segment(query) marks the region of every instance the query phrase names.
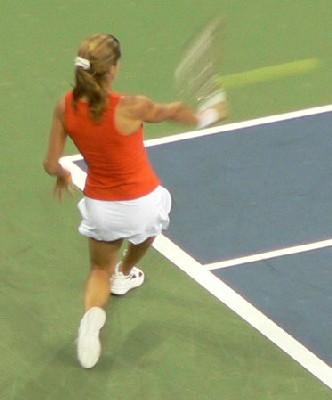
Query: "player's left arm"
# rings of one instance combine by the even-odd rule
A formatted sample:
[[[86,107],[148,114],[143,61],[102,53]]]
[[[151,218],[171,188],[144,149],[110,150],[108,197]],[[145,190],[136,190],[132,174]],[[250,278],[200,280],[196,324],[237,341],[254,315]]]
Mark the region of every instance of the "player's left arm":
[[[64,122],[64,99],[60,99],[56,106],[54,110],[51,128],[49,136],[48,150],[44,162],[44,168],[46,172],[50,175],[61,176],[66,175],[68,172],[64,170],[64,169],[59,162],[59,160],[63,153],[65,147],[67,136],[65,129]]]
[[[73,189],[72,179],[70,172],[64,169],[58,161],[63,154],[67,138],[64,121],[64,115],[65,101],[63,97],[59,101],[54,110],[52,123],[49,138],[48,150],[43,164],[46,172],[50,175],[58,177],[54,190],[54,195],[62,201],[65,189],[72,193]]]

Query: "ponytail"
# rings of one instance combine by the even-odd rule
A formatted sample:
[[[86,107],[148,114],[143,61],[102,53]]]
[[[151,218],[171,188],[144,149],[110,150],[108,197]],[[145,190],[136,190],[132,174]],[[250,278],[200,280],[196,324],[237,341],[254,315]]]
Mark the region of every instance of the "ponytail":
[[[73,91],[73,107],[77,110],[77,104],[80,98],[86,97],[88,101],[90,114],[94,121],[98,123],[101,119],[107,104],[108,93],[106,88],[107,76],[112,65],[116,65],[121,56],[120,43],[113,35],[99,34],[85,39],[82,43],[79,50],[79,56],[75,61],[75,85]]]
[[[102,115],[105,111],[107,98],[107,92],[104,86],[102,81],[81,68],[77,68],[75,76],[76,80],[75,85],[73,91],[73,105],[76,110],[77,108],[77,103],[80,98],[85,97],[87,98],[89,104],[89,108],[91,115],[95,122],[100,122]]]

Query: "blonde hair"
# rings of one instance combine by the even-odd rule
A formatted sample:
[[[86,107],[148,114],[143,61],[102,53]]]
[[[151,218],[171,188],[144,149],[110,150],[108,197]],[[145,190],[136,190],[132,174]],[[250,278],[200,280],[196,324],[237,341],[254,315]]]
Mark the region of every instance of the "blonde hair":
[[[97,122],[99,122],[106,107],[106,103],[108,94],[105,85],[108,73],[111,67],[116,65],[121,56],[120,42],[112,35],[108,34],[96,34],[85,39],[81,44],[78,52],[78,56],[89,61],[89,65],[86,69],[80,66],[75,66],[75,83],[73,91],[73,105],[76,110],[78,100],[83,97],[87,97],[89,104],[89,108],[92,118]]]

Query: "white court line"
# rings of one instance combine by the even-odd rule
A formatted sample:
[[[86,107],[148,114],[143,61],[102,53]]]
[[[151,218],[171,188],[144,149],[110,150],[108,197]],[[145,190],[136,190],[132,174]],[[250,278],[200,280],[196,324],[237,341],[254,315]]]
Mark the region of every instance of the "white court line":
[[[83,159],[83,157],[79,154],[75,154],[77,155],[67,156],[61,157],[59,161],[63,168],[66,170],[71,172],[74,185],[82,191],[83,191],[86,179],[87,174],[80,167],[75,164],[75,161],[78,161]]]
[[[233,131],[266,124],[270,124],[289,120],[302,117],[315,115],[332,112],[332,104],[323,106],[309,108],[278,115],[273,115],[236,123],[226,124],[210,128],[194,131],[185,132],[155,139],[148,139],[144,141],[146,148],[178,141],[192,139],[208,135]],[[80,154],[61,157],[61,162],[64,162],[68,168],[72,167],[72,163],[83,158]]]
[[[154,244],[154,248],[217,298],[228,307],[291,357],[327,386],[332,389],[332,368],[314,354],[251,304],[208,270],[169,239],[161,235],[156,238]]]
[[[207,264],[203,265],[205,269],[212,270],[226,268],[235,266],[247,263],[257,262],[283,256],[297,254],[324,248],[332,246],[332,239],[325,240],[304,245],[299,245],[273,251],[236,258],[224,261]]]
[[[148,139],[144,141],[145,147],[151,147],[174,142],[184,140],[188,140],[209,135],[233,131],[266,124],[270,124],[289,120],[306,116],[316,115],[325,113],[332,112],[332,104],[330,105],[315,107],[278,115],[274,115],[241,122],[222,125],[202,130],[186,132],[156,139]],[[75,185],[81,190],[83,190],[87,174],[74,164],[74,162],[83,159],[80,154],[70,156],[65,156],[60,159],[62,166],[73,174],[73,180]]]
[[[332,112],[332,104],[324,106],[310,108],[283,114],[269,116],[241,122],[222,125],[198,131],[191,131],[169,136],[155,139],[150,139],[145,141],[145,146],[148,147],[170,143],[182,140],[188,140],[208,135],[233,131],[266,124],[270,124],[289,120],[302,117],[315,115]]]

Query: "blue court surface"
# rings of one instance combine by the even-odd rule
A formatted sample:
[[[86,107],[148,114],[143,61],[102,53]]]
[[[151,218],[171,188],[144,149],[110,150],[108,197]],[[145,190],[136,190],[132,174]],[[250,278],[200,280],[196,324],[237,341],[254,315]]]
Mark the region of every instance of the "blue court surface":
[[[169,188],[173,196],[172,222],[166,235],[197,260],[204,264],[264,251],[268,251],[298,244],[317,241],[332,237],[332,185],[330,184],[332,144],[331,135],[332,113],[323,114],[293,119],[272,124],[267,124],[186,140],[161,145],[150,148],[150,157],[165,186]]]
[[[213,273],[238,292],[253,304],[269,318],[274,321],[287,332],[332,367],[332,338],[331,334],[332,328],[331,312],[332,308],[332,248],[328,248],[300,254],[280,257],[250,264],[246,264],[230,268],[215,270]]]
[[[332,186],[330,182],[332,167],[332,139],[331,135],[332,115],[330,111],[278,120],[245,125],[229,130],[214,131],[210,134],[183,139],[167,140],[148,147],[149,157],[164,185],[172,192],[173,202],[170,228],[164,235],[200,266],[233,290],[326,364],[328,376],[327,380],[331,385],[332,347],[331,329],[332,293],[332,230]],[[279,254],[267,259],[241,263],[226,268],[222,267],[222,262],[252,255],[265,253],[300,245],[309,245],[293,255]],[[310,243],[327,243],[318,249],[310,249]],[[77,160],[75,168],[85,169],[84,162]]]
[[[328,112],[268,124],[264,124],[197,138],[170,143],[151,148],[150,156],[156,169],[173,194],[174,204],[170,229],[166,234],[169,238],[202,264],[206,264],[303,244],[323,241],[332,237],[332,186],[329,179],[332,169],[332,141],[331,137],[332,113]],[[219,278],[326,363],[332,367],[331,313],[332,309],[332,247],[320,249],[226,268],[218,268],[218,263],[212,273]]]

